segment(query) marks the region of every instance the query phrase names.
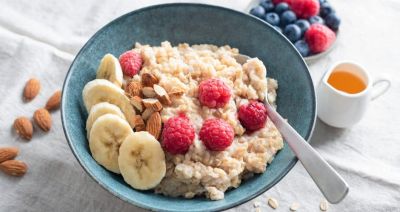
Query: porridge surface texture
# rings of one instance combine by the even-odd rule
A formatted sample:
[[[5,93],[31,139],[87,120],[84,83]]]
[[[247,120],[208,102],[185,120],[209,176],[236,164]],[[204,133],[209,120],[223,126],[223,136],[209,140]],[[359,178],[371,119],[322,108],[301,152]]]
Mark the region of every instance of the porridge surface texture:
[[[238,187],[242,180],[250,177],[255,173],[263,173],[266,169],[267,164],[271,162],[277,151],[283,148],[283,140],[281,135],[268,118],[264,128],[250,134],[245,132],[245,128],[241,125],[237,117],[237,111],[240,105],[247,103],[251,100],[263,101],[266,97],[273,106],[276,98],[277,81],[266,77],[266,69],[262,61],[256,58],[251,59],[241,66],[233,57],[239,53],[238,49],[227,46],[220,47],[204,44],[191,46],[185,43],[173,46],[167,41],[161,43],[161,46],[153,46],[136,44],[134,50],[141,54],[144,62],[140,74],[147,73],[152,73],[160,80],[159,85],[165,88],[168,93],[173,93],[177,91],[185,91],[182,96],[172,97],[172,105],[164,107],[161,113],[162,121],[165,122],[170,118],[180,113],[184,113],[190,120],[194,127],[196,134],[194,142],[187,153],[174,155],[166,153],[167,172],[161,183],[155,188],[155,192],[170,196],[182,196],[186,198],[203,195],[212,200],[224,199],[224,192],[229,189]],[[223,151],[211,151],[207,150],[198,136],[202,123],[209,118],[222,118],[233,127],[235,135],[232,145]],[[200,82],[212,78],[221,79],[231,90],[231,98],[224,108],[213,109],[201,106],[198,100],[198,87]],[[139,80],[140,76],[136,75],[132,80]],[[265,96],[264,90],[268,90],[267,96]]]

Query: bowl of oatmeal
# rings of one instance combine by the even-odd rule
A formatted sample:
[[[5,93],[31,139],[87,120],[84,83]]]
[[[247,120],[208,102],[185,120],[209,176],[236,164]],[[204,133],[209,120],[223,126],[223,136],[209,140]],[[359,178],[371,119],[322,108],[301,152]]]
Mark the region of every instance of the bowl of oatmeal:
[[[62,106],[62,119],[65,133],[72,151],[79,162],[88,174],[103,187],[118,197],[140,207],[153,210],[174,211],[218,211],[239,205],[261,194],[279,182],[290,170],[297,160],[272,122],[267,117],[258,128],[255,123],[248,124],[246,111],[241,114],[242,107],[267,99],[307,141],[311,135],[315,120],[315,95],[310,75],[304,61],[291,44],[281,35],[261,21],[242,13],[224,8],[199,4],[166,4],[144,8],[119,17],[98,31],[79,52],[71,66],[64,83]],[[125,131],[133,135],[142,130],[160,143],[162,165],[163,172],[150,187],[144,182],[139,185],[119,162],[119,168],[103,162],[91,143],[99,136],[92,132],[102,128],[95,120],[90,131],[86,131],[95,101],[105,101],[118,106],[121,112],[97,119],[104,122],[119,114],[121,120],[133,129]],[[110,54],[118,58],[130,50],[141,57],[140,68],[133,74],[125,71],[124,64],[119,61],[125,75],[120,81],[99,79],[99,65],[105,55]],[[98,94],[89,92],[88,85],[113,88],[119,92],[108,96],[103,93],[96,100],[92,100]],[[167,132],[190,133],[183,140],[190,138],[189,144],[178,148]],[[132,102],[140,98],[144,104],[138,110],[133,102],[129,110],[115,99],[118,94]],[[234,59],[239,53],[248,55],[252,58],[241,65]],[[210,95],[209,87],[219,86],[220,96]],[[135,95],[131,85],[140,83],[140,94]],[[157,93],[153,94],[158,88],[168,95],[168,102]],[[184,116],[177,127],[170,123]],[[143,125],[136,124],[137,118],[142,119]],[[145,80],[156,79],[150,86]],[[153,126],[153,119],[160,123]],[[127,148],[124,142],[119,148]],[[103,74],[101,78],[110,77]],[[149,107],[151,112],[145,113]]]

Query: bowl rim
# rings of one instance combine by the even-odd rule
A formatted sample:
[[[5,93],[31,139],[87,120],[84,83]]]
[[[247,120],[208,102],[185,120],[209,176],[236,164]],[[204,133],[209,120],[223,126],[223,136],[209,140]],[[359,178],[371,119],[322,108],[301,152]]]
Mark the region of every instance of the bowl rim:
[[[144,209],[162,211],[179,211],[177,210],[168,210],[162,208],[162,206],[155,205],[151,206],[142,203],[138,201],[129,199],[122,195],[113,188],[106,185],[85,166],[82,158],[78,155],[77,151],[71,141],[72,140],[68,132],[66,125],[66,115],[65,111],[66,106],[65,99],[65,90],[71,76],[73,66],[83,50],[93,42],[96,37],[112,24],[133,14],[156,8],[179,6],[189,6],[213,8],[245,16],[267,26],[271,27],[270,25],[255,17],[241,11],[232,9],[225,7],[200,3],[166,3],[164,4],[159,4],[143,7],[124,14],[114,19],[103,26],[93,34],[81,48],[76,55],[69,68],[63,83],[60,109],[63,131],[69,146],[73,154],[84,171],[102,188],[120,199],[133,205]],[[228,203],[214,208],[208,211],[215,211],[226,210],[245,203],[257,197],[267,191],[279,182],[285,177],[298,161],[297,157],[295,155],[284,169],[270,184],[265,186],[257,192],[252,195],[249,195],[236,202]],[[296,51],[303,62],[307,69],[307,74],[308,82],[312,89],[311,95],[312,93],[313,108],[312,113],[313,119],[312,124],[309,128],[307,133],[304,138],[309,143],[315,127],[317,114],[317,105],[315,89],[308,66],[303,57]],[[294,45],[284,36],[280,35],[285,40],[295,49]],[[196,209],[192,210],[196,212]],[[178,197],[183,199],[182,197]]]

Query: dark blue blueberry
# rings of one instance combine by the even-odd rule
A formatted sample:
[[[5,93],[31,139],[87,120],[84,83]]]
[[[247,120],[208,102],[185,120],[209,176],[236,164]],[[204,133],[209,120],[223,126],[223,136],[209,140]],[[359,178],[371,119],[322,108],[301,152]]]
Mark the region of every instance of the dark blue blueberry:
[[[317,23],[324,24],[324,20],[319,16],[313,16],[309,18],[309,21],[311,25]]]
[[[336,13],[332,13],[328,15],[325,18],[325,22],[328,27],[335,31],[338,30],[339,26],[340,26],[341,20],[337,15]]]
[[[300,53],[303,57],[305,57],[309,55],[310,53],[310,49],[307,43],[303,40],[300,40],[298,41],[294,44],[296,48]]]
[[[274,13],[267,13],[265,17],[265,21],[272,25],[279,25],[280,19],[278,14]]]
[[[271,1],[263,0],[265,1],[261,1],[260,4],[265,10],[265,12],[268,12],[266,13],[273,11],[274,9],[274,5]]]
[[[323,17],[325,17],[330,14],[334,12],[335,12],[333,8],[332,7],[329,2],[325,2],[321,4],[320,9],[320,15]]]
[[[301,38],[301,30],[297,25],[293,24],[288,24],[284,29],[284,35],[293,43],[294,43]]]
[[[265,14],[265,9],[261,6],[257,6],[255,7],[250,10],[250,14],[251,14],[259,18],[264,18]]]
[[[283,2],[278,4],[277,4],[274,10],[277,14],[281,14],[286,11],[289,10],[289,5],[287,3]]]
[[[283,12],[280,17],[280,23],[282,27],[286,26],[287,25],[295,22],[297,18],[294,12],[289,10],[284,12]]]
[[[326,0],[319,0],[320,5],[326,2]]]
[[[303,19],[300,19],[295,22],[295,23],[301,30],[301,32],[302,36],[305,32],[306,31],[307,31],[310,26],[310,24],[307,20]]]

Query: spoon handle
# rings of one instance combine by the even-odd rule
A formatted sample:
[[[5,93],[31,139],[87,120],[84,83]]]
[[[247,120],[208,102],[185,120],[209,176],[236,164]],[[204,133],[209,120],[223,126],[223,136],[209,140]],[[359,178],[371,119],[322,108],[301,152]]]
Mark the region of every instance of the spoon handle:
[[[339,203],[347,194],[349,190],[348,184],[344,180],[321,156],[318,152],[311,147],[275,110],[272,106],[267,103],[265,103],[269,117],[273,122],[285,139],[297,157],[301,162],[311,177],[325,197],[330,203]]]

